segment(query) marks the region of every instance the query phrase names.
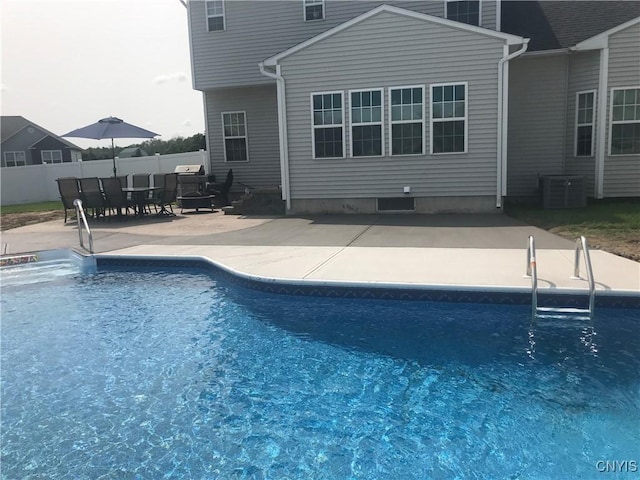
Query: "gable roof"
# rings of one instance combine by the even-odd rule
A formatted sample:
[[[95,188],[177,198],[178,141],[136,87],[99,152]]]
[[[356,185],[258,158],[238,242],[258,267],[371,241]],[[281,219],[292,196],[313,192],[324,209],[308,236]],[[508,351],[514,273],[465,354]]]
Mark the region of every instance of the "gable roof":
[[[268,58],[262,62],[265,65],[272,66],[277,64],[280,60],[301,50],[336,34],[383,12],[399,15],[420,20],[429,23],[433,23],[471,32],[505,41],[508,45],[517,44],[522,44],[525,40],[519,36],[487,29],[467,24],[417,12],[398,7],[384,4],[341,24],[305,41],[273,56]]]
[[[3,143],[27,127],[31,126],[43,132],[44,136],[50,136],[61,142],[71,149],[80,151],[83,149],[63,138],[20,116],[0,116],[0,143]],[[38,142],[42,140],[43,139],[39,139]]]
[[[501,29],[506,32],[531,38],[528,51],[535,51],[561,49],[569,48],[583,41],[640,16],[640,1],[591,1],[587,0],[553,1],[514,1],[508,0],[502,2]]]

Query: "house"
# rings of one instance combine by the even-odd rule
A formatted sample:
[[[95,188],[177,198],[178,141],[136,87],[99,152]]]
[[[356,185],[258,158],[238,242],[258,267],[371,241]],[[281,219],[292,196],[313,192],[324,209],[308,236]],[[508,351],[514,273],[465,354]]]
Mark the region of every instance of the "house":
[[[327,0],[273,1],[192,0],[187,4],[194,88],[204,93],[208,149],[212,172],[222,174],[232,167],[238,183],[256,188],[280,186],[289,213],[414,211],[419,212],[499,212],[506,197],[538,196],[541,177],[557,175],[580,175],[591,197],[640,196],[640,2],[454,0],[412,1],[361,1]]]
[[[66,140],[54,134],[21,116],[1,116],[0,121],[1,142],[0,147],[2,154],[2,167],[9,167],[31,165],[47,163],[57,163],[81,161],[81,148]]]

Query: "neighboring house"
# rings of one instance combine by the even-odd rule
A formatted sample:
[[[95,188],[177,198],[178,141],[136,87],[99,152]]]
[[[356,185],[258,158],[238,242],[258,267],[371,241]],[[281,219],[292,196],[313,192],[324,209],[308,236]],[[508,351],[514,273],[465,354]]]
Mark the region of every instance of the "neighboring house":
[[[1,142],[0,147],[2,167],[7,167],[68,162],[81,161],[81,148],[66,140],[54,134],[21,116],[1,116],[0,121]]]
[[[281,186],[288,213],[407,211],[494,211],[502,206],[504,197],[537,196],[540,175],[579,174],[586,180],[590,197],[640,196],[640,3],[571,1],[511,2],[496,0],[456,1],[350,1],[340,0],[260,1],[191,0],[188,4],[191,56],[195,89],[204,92],[211,171],[222,176],[231,167],[238,182],[255,188]]]

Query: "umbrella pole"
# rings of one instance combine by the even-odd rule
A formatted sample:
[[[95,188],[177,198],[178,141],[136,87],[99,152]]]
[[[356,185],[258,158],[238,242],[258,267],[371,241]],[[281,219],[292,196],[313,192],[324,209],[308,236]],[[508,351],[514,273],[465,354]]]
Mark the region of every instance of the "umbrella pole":
[[[112,137],[112,150],[113,168],[113,176],[116,177],[117,175],[116,165],[115,154],[114,139]]]

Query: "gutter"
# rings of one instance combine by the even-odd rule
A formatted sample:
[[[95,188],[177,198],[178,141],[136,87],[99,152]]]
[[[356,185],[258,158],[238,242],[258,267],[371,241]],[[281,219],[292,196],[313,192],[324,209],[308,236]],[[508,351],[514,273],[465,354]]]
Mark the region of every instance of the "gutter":
[[[509,61],[521,55],[527,50],[530,39],[525,38],[521,48],[512,54],[509,54],[509,44],[503,47],[504,56],[498,61],[498,118],[497,153],[497,175],[496,198],[496,208],[502,208],[502,197],[506,196],[507,192],[507,151],[508,117],[508,85]]]
[[[278,117],[279,133],[280,163],[281,170],[282,192],[282,198],[286,203],[286,211],[291,210],[291,201],[289,175],[288,144],[287,122],[286,111],[286,91],[285,80],[281,73],[280,65],[275,65],[275,73],[266,69],[262,61],[259,65],[261,74],[268,77],[276,80],[277,84]]]

